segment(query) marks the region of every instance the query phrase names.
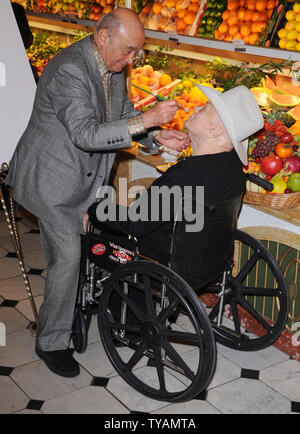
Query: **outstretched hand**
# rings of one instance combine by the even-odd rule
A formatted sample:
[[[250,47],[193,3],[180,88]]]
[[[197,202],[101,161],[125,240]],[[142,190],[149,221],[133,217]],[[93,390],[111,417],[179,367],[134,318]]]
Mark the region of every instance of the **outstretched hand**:
[[[177,130],[171,129],[161,129],[158,134],[156,138],[157,141],[168,148],[181,152],[188,146],[190,142],[190,138],[187,134]]]

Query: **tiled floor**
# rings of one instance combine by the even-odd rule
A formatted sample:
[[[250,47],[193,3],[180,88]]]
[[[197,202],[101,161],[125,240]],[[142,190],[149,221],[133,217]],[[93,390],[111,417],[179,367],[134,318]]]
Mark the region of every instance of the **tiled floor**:
[[[0,214],[0,322],[6,326],[6,345],[0,347],[0,413],[48,413],[52,414],[65,413],[126,414],[140,412],[155,414],[253,413],[290,414],[300,413],[300,364],[274,347],[258,352],[239,352],[217,345],[217,367],[207,391],[192,401],[180,404],[172,404],[146,398],[128,386],[116,372],[108,359],[102,346],[97,328],[96,317],[93,317],[89,336],[89,344],[86,352],[75,356],[81,366],[81,375],[73,379],[65,379],[50,372],[34,352],[35,340],[27,326],[33,318],[17,259],[13,253],[14,249],[3,214]],[[37,307],[42,303],[45,272],[45,265],[41,249],[37,224],[29,216],[23,215],[18,223],[30,283]],[[140,366],[140,375],[147,375],[148,366]],[[185,358],[193,357],[192,350]]]

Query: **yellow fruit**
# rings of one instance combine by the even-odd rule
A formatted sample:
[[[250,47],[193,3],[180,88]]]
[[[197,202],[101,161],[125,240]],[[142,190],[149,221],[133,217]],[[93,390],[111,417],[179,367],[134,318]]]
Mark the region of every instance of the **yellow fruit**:
[[[296,38],[299,43],[300,41],[300,32],[297,33],[297,38]]]
[[[184,80],[182,83],[184,87],[192,88],[193,84],[191,81],[192,80]]]
[[[294,12],[296,12],[296,13],[300,12],[300,3],[295,3],[293,7]]]
[[[298,24],[300,21],[300,13],[297,14],[295,19]]]
[[[286,45],[285,49],[288,50],[293,50],[295,49],[297,44],[296,40],[288,40],[286,44]]]
[[[285,26],[285,29],[289,31],[290,30],[294,29],[296,26],[297,22],[295,21],[288,21]]]
[[[286,47],[287,39],[280,39],[279,44],[279,46],[281,49],[285,49]]]
[[[286,12],[285,16],[288,21],[294,20],[296,16],[296,13],[292,10],[290,10]]]
[[[299,51],[300,51],[300,42],[298,42],[296,46],[296,50]]]
[[[289,41],[294,40],[296,40],[298,35],[297,31],[294,29],[289,31],[288,32],[286,36],[286,37]]]
[[[300,32],[300,22],[298,22],[295,27],[295,30],[298,32]]]
[[[283,28],[278,31],[278,36],[280,39],[284,39],[287,35],[288,31],[285,29]]]

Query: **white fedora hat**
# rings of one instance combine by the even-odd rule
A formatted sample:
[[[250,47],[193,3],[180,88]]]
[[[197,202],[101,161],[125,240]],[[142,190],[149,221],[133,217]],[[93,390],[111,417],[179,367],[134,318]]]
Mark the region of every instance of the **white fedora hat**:
[[[247,166],[248,160],[248,137],[263,128],[264,124],[264,120],[260,109],[252,93],[244,86],[238,86],[222,93],[212,88],[201,85],[197,85],[198,87],[206,96],[213,105],[222,121],[232,142],[234,148],[243,164]]]

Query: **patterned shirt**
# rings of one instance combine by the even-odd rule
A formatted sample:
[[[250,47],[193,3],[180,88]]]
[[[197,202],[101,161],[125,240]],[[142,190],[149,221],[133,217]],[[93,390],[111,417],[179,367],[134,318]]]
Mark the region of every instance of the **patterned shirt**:
[[[109,89],[110,79],[113,73],[109,71],[98,49],[93,37],[91,39],[91,43],[97,65],[100,76],[103,86],[105,98],[105,110],[106,122],[110,121],[110,100]],[[144,121],[142,114],[137,116],[127,119],[130,134],[133,135],[145,132]]]

